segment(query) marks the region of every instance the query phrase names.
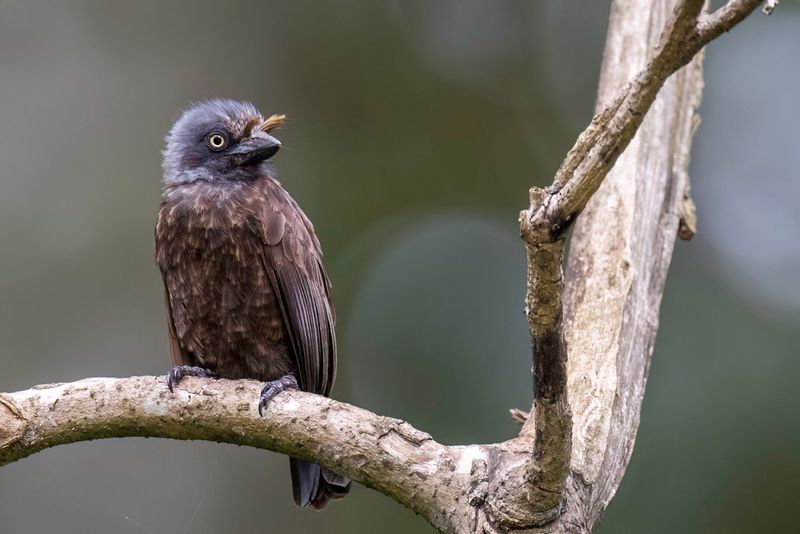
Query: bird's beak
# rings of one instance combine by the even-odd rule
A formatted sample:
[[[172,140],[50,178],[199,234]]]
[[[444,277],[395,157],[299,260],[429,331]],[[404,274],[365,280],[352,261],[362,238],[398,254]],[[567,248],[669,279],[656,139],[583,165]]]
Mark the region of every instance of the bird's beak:
[[[272,157],[281,147],[281,143],[274,137],[264,132],[254,132],[253,136],[242,141],[229,152],[235,159],[237,165],[250,165],[260,163]]]

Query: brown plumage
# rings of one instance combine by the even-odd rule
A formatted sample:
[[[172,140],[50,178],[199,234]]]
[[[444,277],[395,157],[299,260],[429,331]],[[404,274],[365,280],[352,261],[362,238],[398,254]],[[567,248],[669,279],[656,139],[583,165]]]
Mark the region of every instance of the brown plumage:
[[[301,390],[329,395],[336,376],[336,346],[330,284],[322,262],[322,251],[310,220],[274,177],[267,161],[281,145],[266,132],[282,124],[283,116],[273,116],[265,121],[252,105],[225,100],[202,103],[186,112],[177,122],[168,137],[164,165],[164,190],[155,230],[156,260],[164,278],[172,359],[176,369],[170,376],[170,385],[186,374],[210,374],[229,379],[251,378],[274,384],[261,403],[291,384],[287,376],[295,378]],[[292,476],[295,500],[301,506],[324,507],[331,498],[341,497],[350,489],[348,479],[309,463],[292,459]]]

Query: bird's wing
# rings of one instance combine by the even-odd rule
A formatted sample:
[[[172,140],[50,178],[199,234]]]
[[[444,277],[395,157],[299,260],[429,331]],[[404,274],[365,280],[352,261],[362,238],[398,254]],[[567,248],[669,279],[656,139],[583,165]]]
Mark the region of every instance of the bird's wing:
[[[164,285],[164,290],[167,320],[168,333],[171,355],[174,366],[185,365],[197,365],[192,362],[188,353],[182,349],[176,333],[175,318],[171,302],[170,295],[172,290],[176,289],[175,281],[169,275],[166,263],[166,256],[163,248],[166,240],[165,232],[169,225],[167,220],[169,211],[162,202],[161,208],[159,209],[157,221],[155,229],[156,261],[161,271]]]
[[[325,395],[329,394],[335,380],[336,366],[336,344],[334,326],[334,314],[330,296],[330,283],[322,263],[320,246],[310,222],[291,197],[275,182],[269,182],[261,221],[261,233],[264,245],[264,264],[274,291],[277,296],[289,339],[298,374],[299,385],[303,390]]]
[[[187,365],[196,365],[189,360],[189,356],[186,352],[182,350],[178,341],[175,329],[172,307],[170,301],[168,284],[166,278],[164,279],[165,288],[165,298],[167,318],[168,334],[172,359],[174,366]]]

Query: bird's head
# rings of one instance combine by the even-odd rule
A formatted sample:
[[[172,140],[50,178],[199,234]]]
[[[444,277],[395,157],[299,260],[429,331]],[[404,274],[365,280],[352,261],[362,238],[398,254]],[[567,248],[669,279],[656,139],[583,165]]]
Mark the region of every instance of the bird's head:
[[[261,166],[279,150],[281,143],[269,133],[283,123],[285,115],[273,115],[265,119],[252,104],[225,99],[215,99],[201,102],[186,110],[176,122],[167,136],[163,165],[163,177],[165,185],[177,185],[201,180],[211,182],[247,180],[264,174]]]

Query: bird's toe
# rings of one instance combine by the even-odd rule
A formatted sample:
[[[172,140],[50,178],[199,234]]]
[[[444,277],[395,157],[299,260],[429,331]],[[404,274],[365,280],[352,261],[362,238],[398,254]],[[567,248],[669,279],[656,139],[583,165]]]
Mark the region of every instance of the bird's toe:
[[[263,412],[268,406],[272,399],[280,393],[288,389],[299,389],[299,388],[296,378],[290,374],[275,380],[267,382],[262,389],[258,405],[259,415],[263,416]]]
[[[172,368],[166,375],[166,383],[171,393],[175,387],[183,377],[190,376],[216,378],[217,374],[211,370],[196,366],[180,365]]]

